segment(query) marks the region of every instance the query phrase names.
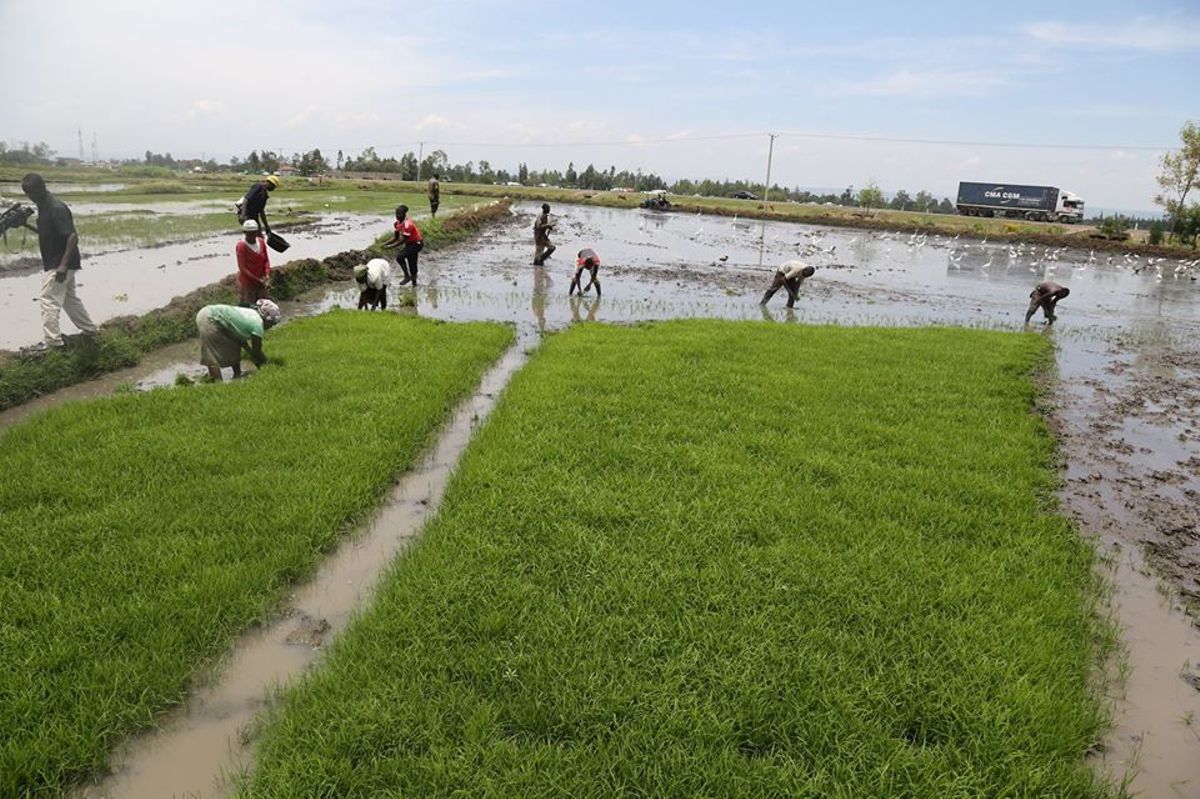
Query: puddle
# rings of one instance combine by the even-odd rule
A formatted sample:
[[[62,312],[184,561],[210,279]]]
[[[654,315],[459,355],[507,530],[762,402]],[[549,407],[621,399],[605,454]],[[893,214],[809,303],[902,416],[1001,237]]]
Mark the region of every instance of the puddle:
[[[322,645],[340,632],[371,591],[380,574],[437,510],[450,476],[473,433],[491,411],[506,383],[527,360],[527,349],[536,344],[536,337],[526,334],[486,373],[476,394],[460,406],[433,449],[419,466],[401,476],[387,503],[365,530],[348,540],[323,563],[313,580],[296,587],[280,619],[243,635],[221,665],[214,682],[195,691],[182,708],[169,714],[154,732],[134,738],[116,752],[112,778],[74,793],[76,799],[155,799],[172,796],[206,797],[227,795],[226,778],[252,762],[253,749],[244,736],[258,712],[264,709],[273,690],[300,674],[319,657]]]
[[[1133,774],[1128,787],[1138,797],[1200,797],[1200,681],[1200,643],[1191,624],[1135,549],[1117,550],[1112,576],[1115,592],[1113,603],[1127,649],[1128,676],[1117,700],[1115,727],[1096,759],[1102,769],[1119,782],[1124,775]]]
[[[63,183],[53,183],[52,187],[55,192],[60,194],[77,193],[101,193],[119,191],[125,188],[127,184],[114,182],[112,183],[81,183],[77,184]],[[27,201],[21,188],[20,181],[0,182],[0,200],[7,201]]]

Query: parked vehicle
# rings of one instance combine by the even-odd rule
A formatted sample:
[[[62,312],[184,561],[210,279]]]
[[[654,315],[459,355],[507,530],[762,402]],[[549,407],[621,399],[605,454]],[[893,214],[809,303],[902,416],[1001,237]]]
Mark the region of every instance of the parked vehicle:
[[[1033,221],[1053,221],[1069,223],[1079,223],[1084,217],[1084,201],[1082,197],[1056,187],[966,182],[960,182],[956,205],[960,214],[971,216],[1022,218]]]
[[[741,190],[733,193],[731,197],[737,199],[754,200],[758,199],[756,195],[746,190]]]

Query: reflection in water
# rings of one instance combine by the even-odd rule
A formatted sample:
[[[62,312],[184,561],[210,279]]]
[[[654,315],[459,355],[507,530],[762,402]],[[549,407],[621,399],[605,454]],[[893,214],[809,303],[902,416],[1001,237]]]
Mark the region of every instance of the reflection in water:
[[[539,332],[544,332],[546,328],[546,318],[545,313],[547,292],[551,283],[545,266],[533,266],[532,270],[533,274],[533,287],[531,301],[531,306]]]
[[[794,309],[785,307],[781,313],[780,317],[776,317],[775,313],[765,304],[759,304],[759,308],[762,317],[764,321],[773,322],[781,320],[790,323],[797,321],[797,316]]]
[[[584,320],[581,317],[581,310],[586,311],[586,321],[596,321],[596,314],[601,302],[600,297],[590,300],[585,306],[583,297],[579,295],[572,295],[569,299],[570,308],[573,322],[580,322]]]

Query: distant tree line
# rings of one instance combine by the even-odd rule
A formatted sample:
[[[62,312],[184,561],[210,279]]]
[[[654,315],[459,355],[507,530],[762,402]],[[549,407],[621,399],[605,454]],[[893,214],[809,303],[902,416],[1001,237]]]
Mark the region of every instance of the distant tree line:
[[[0,141],[0,163],[9,164],[27,164],[31,165],[55,163],[55,151],[43,142],[32,144],[26,141],[9,143],[4,141]]]

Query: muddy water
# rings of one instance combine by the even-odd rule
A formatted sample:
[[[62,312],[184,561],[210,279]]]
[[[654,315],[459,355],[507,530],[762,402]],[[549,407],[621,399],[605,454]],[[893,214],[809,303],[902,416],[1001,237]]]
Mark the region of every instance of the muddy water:
[[[223,796],[229,792],[226,778],[250,764],[253,752],[244,735],[256,714],[265,707],[272,690],[298,675],[320,655],[322,645],[341,631],[372,589],[381,572],[436,511],[453,469],[477,426],[486,418],[509,379],[525,363],[527,349],[537,341],[526,335],[485,376],[475,396],[462,404],[430,453],[419,466],[401,477],[387,502],[364,531],[347,542],[323,564],[313,579],[295,589],[282,615],[267,626],[249,632],[239,640],[209,685],[196,691],[181,709],[170,714],[154,733],[135,738],[116,754],[114,775],[102,783],[76,792],[76,797],[122,799]]]

